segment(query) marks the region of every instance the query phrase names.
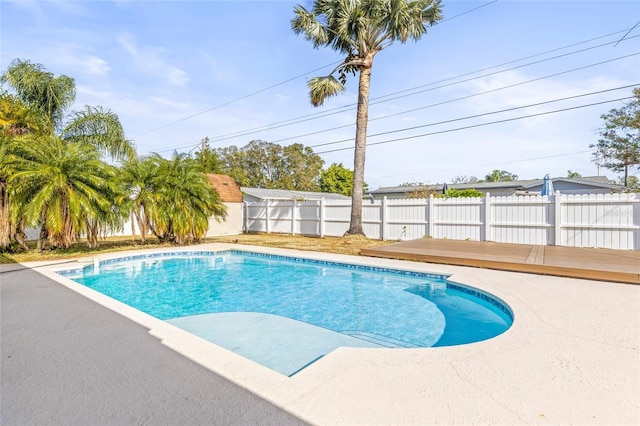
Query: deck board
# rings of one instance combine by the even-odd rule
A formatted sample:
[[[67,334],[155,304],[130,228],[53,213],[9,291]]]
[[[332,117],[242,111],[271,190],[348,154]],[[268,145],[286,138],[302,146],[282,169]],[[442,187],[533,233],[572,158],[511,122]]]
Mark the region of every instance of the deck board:
[[[505,270],[567,277],[640,284],[640,251],[627,251],[621,250],[532,245],[422,238],[362,250],[361,255],[375,257],[398,259]]]

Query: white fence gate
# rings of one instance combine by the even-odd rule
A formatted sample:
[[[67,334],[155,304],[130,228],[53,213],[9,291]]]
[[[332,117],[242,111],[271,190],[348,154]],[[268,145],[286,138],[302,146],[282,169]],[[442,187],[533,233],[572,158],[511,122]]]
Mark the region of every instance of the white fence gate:
[[[362,220],[365,234],[371,239],[394,240],[415,239],[425,237],[527,244],[609,248],[627,250],[640,250],[640,194],[608,194],[492,197],[488,194],[483,198],[386,199],[363,205]],[[245,202],[244,231],[257,232],[297,234],[312,236],[341,236],[349,229],[351,200],[333,200],[295,201]]]

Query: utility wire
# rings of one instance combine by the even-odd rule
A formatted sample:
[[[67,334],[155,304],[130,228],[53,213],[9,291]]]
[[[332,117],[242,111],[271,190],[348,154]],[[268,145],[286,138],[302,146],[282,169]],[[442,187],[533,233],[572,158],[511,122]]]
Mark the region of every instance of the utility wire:
[[[640,21],[638,21],[632,28],[628,30],[622,38],[615,43],[613,47],[615,47],[622,41],[626,38],[628,34],[640,24]]]
[[[141,136],[179,123],[204,114],[223,107],[236,102],[277,87],[312,73],[328,67],[332,67],[344,61],[343,60],[339,60],[304,73],[256,91],[208,109],[191,115],[180,119],[146,131],[133,137]],[[461,16],[489,5],[498,1],[499,0],[494,0],[454,16],[441,21],[442,22],[450,20]]]
[[[640,52],[636,52],[631,54],[564,71],[533,79],[473,94],[437,103],[419,107],[375,118],[369,119],[369,122],[380,120],[441,105],[475,97],[502,90],[561,75],[623,59],[640,54]],[[273,143],[279,142],[327,132],[340,129],[354,126],[354,123],[334,127],[271,141]],[[188,147],[197,147],[201,142],[181,145],[168,149],[156,151],[161,152],[172,151],[176,149]],[[459,82],[451,83],[433,88],[428,90],[433,90],[459,83],[469,81],[474,79],[469,79]],[[354,139],[345,139],[343,140],[327,143],[328,144],[350,141]],[[312,120],[310,119],[304,119],[290,124],[296,124],[302,122]],[[497,72],[477,77],[478,78],[496,74]],[[218,141],[230,138],[216,139],[212,142]],[[325,143],[320,145],[312,145],[311,147],[326,145]],[[337,113],[329,113],[322,116],[332,115]],[[239,134],[238,136],[254,133],[250,132],[245,134]],[[282,125],[271,128],[283,127],[286,125]],[[612,43],[608,43],[598,46],[599,47]]]
[[[368,135],[367,138],[375,137],[390,134],[404,132],[412,130],[460,121],[513,111],[521,109],[534,107],[552,103],[575,99],[582,97],[595,95],[628,88],[640,85],[640,83],[634,83],[636,84],[627,85],[609,89],[588,93],[565,97],[536,103],[479,114],[437,122],[405,128],[399,129]],[[308,146],[312,148],[347,142],[353,142],[353,138],[352,138],[329,142]]]
[[[339,61],[323,66],[283,81],[259,90],[240,97],[216,106],[180,119],[163,125],[144,132],[135,136],[140,136],[186,121],[190,119],[220,108],[255,95],[284,84],[319,70],[338,64],[343,61]]]
[[[507,89],[561,75],[577,71],[615,61],[623,59],[640,54],[640,51],[636,53],[581,67],[576,68],[521,82],[465,96],[444,101],[395,113],[375,118],[368,120],[371,122],[421,110],[479,96]],[[283,141],[326,132],[348,127],[356,125],[354,123],[317,131],[273,141],[271,142],[275,143]],[[353,138],[326,143],[328,144],[344,142],[353,140]],[[321,145],[312,145],[309,147],[315,147]]]
[[[410,93],[394,97],[389,97],[397,94],[404,93],[432,85],[495,68],[503,65],[499,65],[468,73],[427,84],[381,96],[371,99],[370,106],[419,94],[479,79],[549,61],[609,45],[614,42],[610,42],[544,59],[524,64],[518,66],[489,73],[470,78],[449,83]],[[298,119],[291,119],[276,123],[246,130],[210,138],[210,142],[218,142],[242,136],[246,136],[261,131],[266,131],[284,127],[334,115],[349,111],[354,110],[356,104],[350,104],[344,106],[317,113],[299,117]],[[318,133],[314,132],[271,141],[275,143]],[[328,131],[352,126],[355,124],[350,124],[323,130]],[[390,117],[402,114],[402,112],[380,118],[370,119],[369,121]],[[626,58],[626,56],[613,59],[610,61]],[[515,61],[511,61],[506,64],[520,61],[525,59]],[[600,65],[609,61],[593,64]]]
[[[544,112],[506,119],[472,125],[428,133],[381,141],[367,144],[367,147],[418,138],[428,136],[430,136],[481,127],[524,119],[534,117],[569,111],[597,105],[631,99],[634,97],[632,96],[604,101],[567,108]],[[322,154],[354,149],[354,146],[343,148],[339,148],[331,150],[316,152],[316,154]]]

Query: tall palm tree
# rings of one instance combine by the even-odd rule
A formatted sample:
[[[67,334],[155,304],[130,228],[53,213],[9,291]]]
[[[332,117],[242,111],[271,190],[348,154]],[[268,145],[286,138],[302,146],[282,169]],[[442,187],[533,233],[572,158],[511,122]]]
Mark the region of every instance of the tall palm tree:
[[[441,19],[440,0],[315,0],[312,9],[308,10],[299,4],[294,10],[295,16],[291,23],[293,31],[297,34],[304,34],[305,38],[313,43],[314,48],[328,46],[346,56],[345,60],[327,76],[313,78],[308,81],[311,103],[315,106],[320,106],[328,98],[344,91],[348,73],[359,74],[354,161],[354,172],[350,228],[346,233],[353,235],[364,235],[362,224],[362,204],[364,188],[364,172],[371,69],[375,55],[396,41],[403,43],[410,39],[417,41],[427,30],[427,26],[431,26]],[[335,72],[339,74],[338,78],[334,77]]]

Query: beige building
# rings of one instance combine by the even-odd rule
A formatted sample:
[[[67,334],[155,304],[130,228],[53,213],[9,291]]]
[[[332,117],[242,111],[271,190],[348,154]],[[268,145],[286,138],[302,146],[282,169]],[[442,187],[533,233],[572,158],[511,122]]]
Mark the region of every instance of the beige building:
[[[239,185],[232,177],[226,175],[214,174],[207,174],[210,183],[218,193],[227,209],[227,216],[223,221],[218,221],[213,217],[209,219],[209,228],[206,236],[237,235],[242,233],[243,229],[243,195]]]

